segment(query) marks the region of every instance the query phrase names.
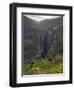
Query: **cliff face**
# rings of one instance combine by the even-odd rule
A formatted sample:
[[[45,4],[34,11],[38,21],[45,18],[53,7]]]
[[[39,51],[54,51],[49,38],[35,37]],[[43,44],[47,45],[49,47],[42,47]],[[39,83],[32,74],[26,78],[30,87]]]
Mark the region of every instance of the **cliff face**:
[[[24,25],[23,32],[23,42],[22,40],[23,44],[23,48],[22,46],[23,51],[24,63],[30,63],[34,60],[40,58],[45,58],[49,57],[50,58],[58,53],[63,52],[63,18],[61,17],[53,19],[47,19],[40,22],[37,22],[25,16],[24,17],[23,27]]]

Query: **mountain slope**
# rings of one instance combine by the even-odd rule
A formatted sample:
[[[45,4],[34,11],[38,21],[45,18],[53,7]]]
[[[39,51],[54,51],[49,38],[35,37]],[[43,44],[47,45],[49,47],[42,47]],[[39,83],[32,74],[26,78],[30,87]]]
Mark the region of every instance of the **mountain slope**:
[[[23,50],[24,56],[24,63],[30,63],[34,60],[38,58],[44,58],[48,57],[50,58],[54,55],[60,52],[63,52],[63,19],[62,17],[53,19],[49,19],[43,20],[40,22],[35,21],[25,16],[24,17],[24,24],[23,22],[24,26],[23,24],[24,27],[22,37],[23,35],[22,39],[23,37],[23,47],[21,47],[25,50]]]

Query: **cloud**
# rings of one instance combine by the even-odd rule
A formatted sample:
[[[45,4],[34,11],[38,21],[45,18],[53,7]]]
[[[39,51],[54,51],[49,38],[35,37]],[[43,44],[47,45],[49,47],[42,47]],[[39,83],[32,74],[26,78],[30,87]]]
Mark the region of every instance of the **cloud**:
[[[23,15],[33,20],[41,22],[39,21],[41,21],[45,19],[52,19],[60,17],[61,16],[49,16],[37,15]]]

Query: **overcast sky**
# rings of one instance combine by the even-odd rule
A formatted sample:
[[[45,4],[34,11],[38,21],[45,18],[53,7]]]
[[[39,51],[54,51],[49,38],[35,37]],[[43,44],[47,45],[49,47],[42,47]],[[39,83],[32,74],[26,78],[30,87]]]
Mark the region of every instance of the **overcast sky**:
[[[25,16],[32,19],[36,21],[40,21],[46,19],[51,19],[60,17],[62,16],[49,16],[37,15],[23,15]]]

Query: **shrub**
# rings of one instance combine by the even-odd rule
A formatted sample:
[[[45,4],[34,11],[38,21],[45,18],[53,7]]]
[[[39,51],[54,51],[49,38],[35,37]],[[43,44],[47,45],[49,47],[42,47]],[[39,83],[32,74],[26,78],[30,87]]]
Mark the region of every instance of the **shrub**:
[[[33,62],[28,64],[25,64],[24,67],[24,73],[27,74],[54,74],[63,73],[63,58],[62,54],[57,54],[59,55],[54,56],[51,60],[47,58],[43,59],[41,59],[33,60]]]

